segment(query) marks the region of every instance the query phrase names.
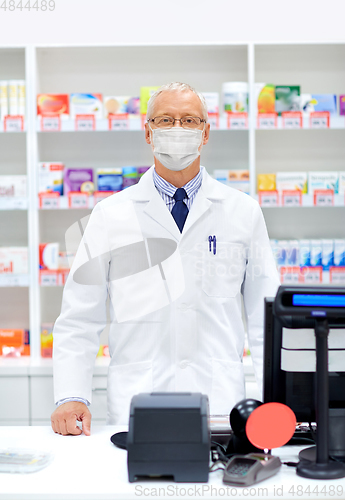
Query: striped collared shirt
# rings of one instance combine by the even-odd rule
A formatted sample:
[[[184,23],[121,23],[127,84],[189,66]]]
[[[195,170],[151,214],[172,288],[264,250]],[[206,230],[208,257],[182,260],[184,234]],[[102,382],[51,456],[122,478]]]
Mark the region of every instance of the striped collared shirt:
[[[173,197],[177,189],[177,188],[170,183],[164,179],[158,174],[154,167],[153,174],[153,178],[154,184],[170,212],[175,204],[175,201]],[[200,188],[202,181],[202,169],[205,167],[200,167],[198,174],[191,180],[183,186],[188,196],[184,201],[188,208],[189,211],[196,195]]]

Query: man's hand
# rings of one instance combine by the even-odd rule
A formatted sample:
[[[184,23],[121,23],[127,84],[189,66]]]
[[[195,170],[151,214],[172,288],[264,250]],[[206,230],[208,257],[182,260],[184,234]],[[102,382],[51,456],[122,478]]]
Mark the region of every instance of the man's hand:
[[[83,402],[71,401],[58,406],[51,416],[51,423],[53,431],[56,433],[64,435],[79,435],[83,431],[85,435],[90,436],[91,414],[88,408]],[[82,422],[82,431],[76,424],[77,420]]]

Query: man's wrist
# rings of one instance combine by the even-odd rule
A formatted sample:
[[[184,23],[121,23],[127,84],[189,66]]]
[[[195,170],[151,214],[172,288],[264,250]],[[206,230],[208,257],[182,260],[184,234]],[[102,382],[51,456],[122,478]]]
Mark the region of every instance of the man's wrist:
[[[74,401],[83,403],[87,406],[90,406],[90,402],[87,400],[83,398],[75,397],[68,397],[70,398],[65,398],[60,400],[56,402],[56,405],[57,407],[65,403]]]

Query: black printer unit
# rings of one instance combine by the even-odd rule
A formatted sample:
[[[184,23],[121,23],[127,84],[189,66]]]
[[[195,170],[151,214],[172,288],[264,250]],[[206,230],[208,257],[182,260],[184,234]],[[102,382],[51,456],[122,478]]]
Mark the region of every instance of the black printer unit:
[[[132,398],[130,410],[129,429],[127,439],[128,461],[128,473],[129,483],[144,477],[153,477],[172,476],[175,482],[207,482],[209,471],[210,437],[209,424],[209,410],[208,397],[199,393],[157,393],[140,393]]]

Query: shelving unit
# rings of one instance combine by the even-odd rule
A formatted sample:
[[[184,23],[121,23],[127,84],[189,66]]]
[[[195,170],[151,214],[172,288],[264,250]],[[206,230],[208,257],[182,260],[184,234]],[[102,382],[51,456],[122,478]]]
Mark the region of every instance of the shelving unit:
[[[309,119],[304,116],[302,130],[285,130],[279,116],[276,130],[258,130],[255,108],[255,82],[283,84],[300,84],[302,92],[345,94],[345,44],[242,44],[169,46],[47,47],[0,48],[0,79],[18,78],[26,80],[27,100],[27,113],[24,132],[5,132],[0,124],[0,174],[28,174],[28,199],[0,200],[0,246],[25,245],[29,246],[30,274],[16,279],[0,277],[0,307],[1,327],[30,328],[31,339],[31,363],[40,365],[40,324],[47,322],[54,322],[61,307],[62,287],[39,287],[38,246],[40,242],[58,241],[64,250],[64,234],[68,227],[89,213],[95,204],[91,196],[88,201],[88,209],[68,209],[67,197],[61,197],[58,209],[39,209],[37,186],[37,166],[39,161],[61,161],[69,168],[120,167],[126,165],[149,165],[153,162],[151,150],[145,142],[140,120],[129,120],[129,130],[109,131],[108,120],[96,120],[96,131],[76,132],[74,120],[62,120],[60,132],[41,132],[41,120],[36,115],[36,97],[38,93],[100,92],[104,95],[139,95],[140,86],[158,85],[171,81],[186,81],[200,91],[221,91],[222,83],[228,81],[248,81],[250,92],[250,111],[247,130],[228,130],[225,117],[221,117],[219,130],[213,129],[208,144],[202,151],[202,163],[212,175],[214,169],[249,169],[251,178],[251,195],[256,197],[256,174],[282,171],[345,170],[345,116],[331,118],[329,130],[314,130],[309,128]],[[262,207],[270,237],[278,239],[319,238],[345,238],[345,196],[335,196],[333,207],[313,207],[313,198],[304,194],[301,207]],[[51,374],[51,363],[48,359],[46,369]]]

